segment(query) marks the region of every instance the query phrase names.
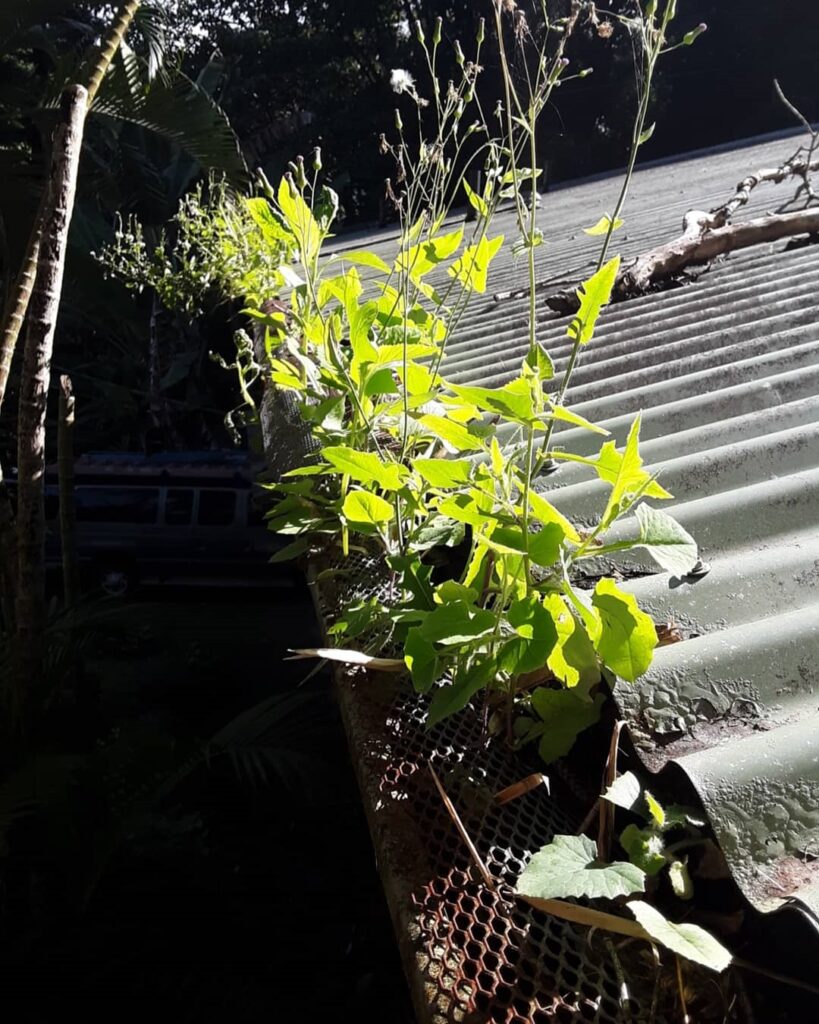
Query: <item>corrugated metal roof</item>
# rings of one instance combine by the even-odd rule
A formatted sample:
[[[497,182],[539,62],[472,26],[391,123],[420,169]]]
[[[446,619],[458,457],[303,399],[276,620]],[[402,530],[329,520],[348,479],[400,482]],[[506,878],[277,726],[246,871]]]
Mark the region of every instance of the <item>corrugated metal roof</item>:
[[[676,498],[664,506],[696,537],[711,572],[694,583],[670,579],[645,560],[641,570],[651,573],[626,584],[657,619],[674,618],[686,640],[657,650],[650,672],[634,686],[618,685],[617,697],[641,757],[652,771],[671,763],[683,769],[696,786],[739,885],[758,909],[770,910],[792,900],[819,919],[819,443],[819,248],[779,242],[732,254],[691,283],[618,304],[605,311],[592,344],[583,353],[567,400],[573,409],[608,428],[621,445],[635,413],[643,410],[643,457]],[[645,168],[636,174],[616,249],[627,259],[676,236],[686,210],[712,208],[730,196],[737,181],[760,167],[780,164],[796,148],[794,138],[779,137]],[[490,270],[491,294],[472,303],[448,349],[443,371],[451,381],[498,385],[517,375],[527,348],[527,299],[514,291],[524,286],[525,269],[505,248]],[[592,271],[600,243],[581,232],[614,204],[619,178],[578,183],[543,196],[539,220],[548,242],[536,252],[543,295],[577,282]],[[557,506],[578,519],[592,522],[602,508],[604,491],[583,466],[565,464],[541,483]],[[540,300],[539,338],[562,371],[570,348],[565,323]],[[789,197],[788,186],[760,186],[736,221],[775,207]],[[569,450],[592,455],[600,443],[588,432],[568,428],[554,436]],[[516,235],[513,216],[505,213],[495,228]],[[377,249],[380,236],[365,240]]]

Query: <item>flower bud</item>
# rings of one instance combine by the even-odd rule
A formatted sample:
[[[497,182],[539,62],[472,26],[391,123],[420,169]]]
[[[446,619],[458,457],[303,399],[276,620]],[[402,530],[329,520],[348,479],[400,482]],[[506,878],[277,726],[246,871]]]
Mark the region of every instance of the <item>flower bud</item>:
[[[424,44],[425,40],[425,36],[422,24],[420,20],[415,20],[415,31],[416,37],[419,43]]]
[[[321,147],[316,146],[314,150],[312,167],[314,171],[320,171],[322,168]]]
[[[438,16],[436,20],[433,38],[434,45],[440,44],[442,36],[442,17]]]
[[[395,110],[395,124],[396,128],[399,132],[403,132],[403,123],[400,112],[397,107]]]
[[[477,36],[477,43],[480,47],[485,39],[485,20],[482,16],[479,21],[479,24]]]
[[[465,64],[465,59],[460,42],[456,39],[454,43],[454,47],[456,63],[461,67]]]

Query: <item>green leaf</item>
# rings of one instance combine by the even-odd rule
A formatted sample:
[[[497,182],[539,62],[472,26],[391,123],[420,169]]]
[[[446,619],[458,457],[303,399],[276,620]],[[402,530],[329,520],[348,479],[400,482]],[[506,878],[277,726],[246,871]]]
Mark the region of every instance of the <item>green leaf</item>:
[[[508,419],[526,426],[536,422],[531,383],[523,378],[518,378],[503,386],[495,389],[473,386],[447,385],[458,397],[484,411],[499,414]]]
[[[627,810],[633,810],[640,802],[642,795],[642,785],[634,773],[627,771],[616,778],[610,787],[602,794],[602,798],[607,800],[617,806]]]
[[[721,973],[733,961],[730,952],[713,936],[699,926],[691,924],[675,924],[669,921],[654,907],[643,901],[631,901],[627,906],[641,926],[655,941],[681,956]]]
[[[642,504],[636,510],[636,517],[640,526],[640,546],[645,547],[653,558],[663,569],[680,577],[690,573],[699,560],[698,550],[696,542],[679,523],[664,511]]]
[[[348,475],[353,479],[362,483],[375,483],[384,490],[397,490],[401,488],[408,474],[407,468],[396,462],[384,462],[374,453],[363,452],[346,446],[336,446],[322,449],[322,456],[333,468],[334,472]]]
[[[426,551],[433,547],[455,547],[463,541],[465,536],[465,524],[445,516],[433,515],[416,530],[411,539],[411,548],[419,552]]]
[[[435,606],[430,579],[434,566],[422,564],[417,553],[405,555],[392,555],[387,560],[390,567],[401,576],[401,583],[403,590],[409,593],[412,597],[413,606],[421,609],[432,610]]]
[[[540,740],[539,753],[547,764],[569,753],[579,733],[598,721],[603,698],[601,694],[596,694],[593,700],[587,700],[577,694],[572,690],[556,690],[544,688],[538,688],[532,693],[531,702],[535,711],[546,727]]]
[[[537,598],[531,596],[511,603],[507,615],[507,620],[517,633],[518,639],[507,642],[512,645],[507,652],[507,657],[511,663],[503,666],[513,674],[533,671],[544,666],[557,640],[557,631],[551,615]]]
[[[290,180],[286,176],[281,179],[277,195],[278,205],[290,230],[296,239],[305,262],[312,261],[318,253],[321,243],[321,232],[311,210]]]
[[[598,474],[604,479],[608,478],[612,483],[612,487],[605,510],[602,517],[602,522],[607,525],[614,521],[620,513],[624,504],[629,504],[639,495],[662,497],[671,497],[643,468],[642,458],[639,453],[639,434],[642,416],[638,414],[632,424],[623,453],[617,452],[613,442],[606,442],[602,447],[596,463]]]
[[[427,725],[431,727],[465,707],[476,693],[485,687],[494,677],[496,670],[495,659],[485,657],[472,663],[467,669],[459,668],[451,685],[445,685],[436,691],[430,703],[427,720]]]
[[[686,860],[674,860],[669,866],[668,872],[670,884],[675,895],[681,899],[688,900],[692,898],[693,894],[693,883],[688,870]]]
[[[554,365],[548,353],[544,350],[542,346],[536,343],[535,348],[528,353],[525,360],[526,365],[537,373],[538,378],[541,382],[554,378]]]
[[[550,411],[546,415],[550,418],[571,424],[604,436],[608,436],[610,432],[585,418],[561,405],[550,403]]]
[[[426,458],[418,458],[412,461],[413,468],[417,471],[427,484],[433,487],[446,489],[458,487],[469,482],[472,463],[466,459]]]
[[[559,561],[562,544],[565,537],[565,531],[560,523],[547,523],[536,533],[530,534],[528,551],[530,559],[534,564],[544,567],[550,567]]]
[[[309,547],[309,538],[302,536],[296,539],[274,553],[269,560],[272,563],[279,563],[287,561],[297,557],[306,551]]]
[[[558,525],[567,539],[573,543],[580,544],[581,538],[574,526],[538,492],[530,489],[528,497],[531,513],[544,527],[553,524]]]
[[[549,657],[547,664],[552,673],[569,688],[580,687],[585,691],[600,680],[600,671],[596,653],[586,631],[571,612],[565,601],[560,595],[552,593],[544,597],[544,604],[550,612],[557,629],[558,640]]]
[[[468,606],[463,600],[458,600],[436,607],[426,618],[420,628],[424,637],[430,641],[450,645],[467,643],[492,631],[495,626],[495,618],[492,612]]]
[[[404,660],[410,672],[415,690],[420,693],[426,693],[437,679],[440,673],[438,656],[434,646],[428,639],[424,637],[419,627],[413,627],[408,631],[404,646]]]
[[[488,203],[473,190],[465,178],[462,181],[463,186],[470,204],[482,217],[487,217],[489,212]]]
[[[340,261],[344,261],[377,270],[385,274],[390,274],[390,268],[386,262],[374,253],[365,250],[336,253],[327,262]]]
[[[642,145],[650,140],[654,133],[656,126],[656,122],[653,122],[650,126],[642,131],[639,137],[638,145]]]
[[[490,263],[501,247],[504,239],[503,234],[489,241],[484,234],[477,244],[466,248],[460,258],[454,262],[448,270],[449,275],[455,277],[465,290],[480,293],[485,293],[487,285],[487,276]]]
[[[407,271],[412,280],[417,281],[437,266],[455,253],[460,246],[464,230],[462,225],[456,231],[427,240],[399,253],[396,263],[396,270]]]
[[[431,433],[441,439],[450,450],[456,452],[484,450],[484,445],[481,439],[470,433],[466,427],[456,422],[434,414],[427,414],[418,417],[418,422]]]
[[[584,345],[589,343],[592,339],[597,321],[603,308],[610,300],[620,263],[619,254],[607,263],[581,286],[577,293],[580,304],[579,310],[567,329],[568,336]]]
[[[379,496],[362,490],[354,490],[347,495],[343,503],[342,510],[345,518],[350,522],[356,524],[366,524],[374,526],[389,522],[393,519],[395,510],[391,504]]]
[[[650,828],[642,829],[633,824],[629,824],[620,835],[620,844],[627,853],[633,863],[649,876],[656,875],[666,865],[666,859],[664,855],[664,844],[662,839],[655,830]]]
[[[597,223],[593,227],[583,229],[585,234],[592,236],[599,236],[608,234],[612,222],[611,217],[607,215],[603,215]],[[624,221],[618,217],[615,220],[612,230],[615,231],[624,225]]]
[[[662,806],[647,789],[644,794],[649,813],[651,818],[658,829],[663,829],[666,822],[666,815]]]
[[[516,892],[527,897],[543,899],[578,898],[600,898],[613,899],[645,890],[644,874],[632,864],[625,862],[602,863],[598,858],[596,844],[585,835],[557,835],[552,842],[535,854],[517,881]]]
[[[365,396],[370,397],[381,394],[395,394],[399,393],[399,389],[394,379],[392,371],[387,367],[383,367],[374,372],[367,380],[364,390]]]
[[[595,647],[604,664],[622,679],[632,682],[645,672],[651,663],[654,649],[657,644],[657,635],[652,619],[639,609],[634,595],[621,591],[612,579],[602,579],[596,584],[592,602],[600,615],[601,631]]]

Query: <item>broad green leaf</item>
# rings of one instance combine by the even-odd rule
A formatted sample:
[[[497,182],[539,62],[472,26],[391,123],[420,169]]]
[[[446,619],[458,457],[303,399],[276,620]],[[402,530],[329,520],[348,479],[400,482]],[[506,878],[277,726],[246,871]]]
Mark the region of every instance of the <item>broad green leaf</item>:
[[[467,643],[492,631],[495,626],[495,616],[489,611],[469,606],[463,601],[457,600],[447,604],[437,606],[426,618],[420,628],[424,637],[430,641],[450,645]]]
[[[376,526],[389,522],[393,519],[395,510],[391,504],[379,496],[365,491],[355,490],[347,494],[342,507],[343,514],[347,521],[354,524],[365,524]]]
[[[491,464],[493,472],[498,479],[502,478],[505,468],[505,461],[503,453],[496,437],[492,437],[490,447]]]
[[[576,413],[561,405],[550,403],[550,409],[546,416],[553,419],[571,424],[604,436],[608,436],[610,432]]]
[[[487,202],[473,190],[465,178],[461,181],[470,204],[482,217],[488,216],[489,210]]]
[[[486,513],[470,495],[461,494],[451,496],[442,501],[438,507],[440,513],[459,522],[478,528],[494,523],[494,517]],[[482,542],[487,543],[485,537]]]
[[[609,215],[603,215],[596,224],[589,228],[584,228],[584,233],[591,236],[599,236],[607,234],[613,221]],[[618,217],[615,220],[612,230],[616,231],[623,226],[624,221]]]
[[[439,676],[439,660],[434,646],[431,641],[424,637],[419,627],[413,627],[408,631],[404,646],[404,661],[410,672],[415,690],[420,693],[424,693],[428,691]]]
[[[568,540],[576,544],[581,544],[581,538],[574,526],[538,492],[531,489],[528,496],[530,511],[534,517],[545,526],[555,524],[559,526]]]
[[[478,592],[474,589],[466,586],[454,580],[446,580],[435,588],[435,592],[434,599],[436,604],[444,604],[459,600],[463,601],[470,605],[476,603],[478,596]]]
[[[246,206],[253,220],[261,230],[266,240],[275,251],[281,243],[291,240],[288,232],[278,218],[265,198],[258,197],[245,199]]]
[[[455,547],[463,541],[465,536],[465,524],[440,515],[433,515],[416,530],[411,539],[411,545],[414,550],[420,552],[428,550],[433,547]]]
[[[413,467],[430,486],[438,488],[454,488],[469,482],[472,463],[466,459],[424,458],[413,459]]]
[[[554,365],[548,353],[544,350],[542,346],[536,343],[535,348],[528,353],[525,359],[525,364],[535,371],[538,377],[541,382],[554,378]]]
[[[398,394],[399,390],[393,376],[392,370],[387,367],[382,367],[370,375],[367,380],[365,385],[364,392],[365,396],[370,397],[377,395],[392,394]]]
[[[552,673],[569,688],[577,687],[586,690],[599,681],[600,673],[597,655],[588,636],[561,596],[557,594],[548,594],[544,600],[545,607],[549,610],[557,630],[558,640],[549,656],[547,664]]]
[[[657,875],[666,863],[663,840],[654,829],[648,828],[642,829],[633,824],[629,824],[620,835],[620,843],[633,863],[649,876]]]
[[[666,822],[666,816],[665,811],[662,806],[647,789],[644,794],[649,813],[656,827],[662,829]]]
[[[521,895],[541,899],[586,898],[595,899],[600,898],[613,899],[645,890],[644,874],[632,864],[625,862],[603,863],[598,858],[596,844],[585,835],[557,835],[551,842],[534,855],[517,881],[516,890]]]
[[[377,347],[374,364],[378,366],[397,364],[403,364],[405,357],[408,362],[414,360],[434,356],[438,351],[436,346],[421,342],[408,342],[406,346],[402,344],[384,344]]]
[[[418,417],[418,422],[427,430],[442,440],[447,448],[456,453],[466,451],[479,451],[484,450],[484,444],[482,440],[471,433],[465,426],[440,416],[432,414],[427,414]]]
[[[328,262],[339,261],[345,261],[377,270],[385,274],[390,274],[390,268],[386,262],[374,253],[365,250],[335,253]]]
[[[640,802],[642,795],[642,785],[634,773],[627,771],[616,778],[610,787],[602,794],[602,798],[626,810],[634,810]]]
[[[477,244],[466,248],[460,258],[454,262],[448,270],[449,275],[455,277],[465,290],[481,293],[485,293],[487,285],[487,277],[489,265],[503,243],[504,236],[500,235],[490,241],[483,235]]]
[[[375,483],[384,490],[399,490],[409,474],[405,466],[395,462],[384,462],[374,453],[364,452],[345,446],[323,448],[322,456],[333,468],[334,472],[348,475],[353,479],[362,483]]]
[[[297,241],[305,262],[311,262],[319,252],[321,241],[320,229],[309,207],[297,190],[286,177],[282,177],[277,194],[278,204],[287,224]]]
[[[412,599],[412,605],[417,608],[429,610],[434,609],[433,589],[430,581],[433,569],[431,565],[422,564],[417,554],[406,555],[392,555],[387,560],[390,567],[400,575],[403,590],[410,594]]]
[[[476,693],[483,689],[493,678],[496,672],[496,665],[493,658],[484,657],[474,662],[466,669],[460,667],[450,685],[445,685],[438,689],[433,696],[428,712],[427,725],[431,727],[465,707]]]
[[[549,612],[537,598],[531,596],[512,603],[507,614],[507,620],[517,634],[517,638],[507,642],[508,647],[507,658],[512,660],[504,668],[514,674],[533,671],[544,666],[557,640],[557,630]]]
[[[539,744],[539,752],[545,763],[550,763],[567,754],[571,749],[578,735],[584,730],[598,721],[603,698],[602,694],[596,694],[593,700],[587,700],[577,694],[572,690],[557,690],[538,687],[532,694],[531,699],[532,705],[539,718],[545,723],[545,728]]]
[[[609,303],[620,264],[619,254],[607,263],[581,286],[577,293],[580,304],[579,310],[567,329],[567,335],[584,345],[591,341],[597,321],[604,306]]]
[[[693,895],[693,883],[689,873],[686,860],[674,860],[669,866],[668,871],[669,879],[673,892],[678,898],[686,900],[691,899]]]
[[[441,263],[452,256],[460,246],[463,238],[463,225],[456,231],[427,240],[399,253],[396,263],[396,270],[402,270],[407,272],[412,280],[417,281]]]
[[[721,973],[733,961],[730,952],[713,936],[699,926],[691,924],[675,924],[669,921],[654,907],[643,901],[631,901],[627,906],[643,929],[658,943],[685,958]]]
[[[495,389],[473,386],[446,385],[460,398],[484,411],[499,414],[507,419],[526,425],[536,423],[536,416],[533,404],[532,388],[529,382],[523,378],[518,378],[503,386]]]
[[[657,644],[657,635],[652,619],[638,607],[635,597],[620,590],[612,579],[602,579],[596,585],[592,601],[600,616],[602,626],[596,649],[604,664],[622,679],[632,682],[645,672],[651,663],[654,649]]]
[[[559,561],[562,544],[565,537],[565,531],[559,523],[547,523],[538,532],[530,534],[528,553],[531,560],[534,564],[544,567],[550,567]]]
[[[640,543],[663,569],[677,576],[684,576],[690,572],[698,562],[698,550],[696,542],[675,519],[663,511],[641,504],[636,510],[636,517],[640,526]]]

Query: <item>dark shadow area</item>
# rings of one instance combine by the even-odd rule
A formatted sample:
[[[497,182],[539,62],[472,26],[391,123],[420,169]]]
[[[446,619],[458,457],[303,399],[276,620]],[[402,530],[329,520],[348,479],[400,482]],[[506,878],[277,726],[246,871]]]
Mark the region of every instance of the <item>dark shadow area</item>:
[[[89,1020],[143,1020],[146,1012],[183,1022],[282,1020],[380,1022],[410,1020],[408,997],[329,677],[324,671],[296,689],[310,665],[282,662],[286,647],[314,644],[318,631],[307,590],[292,587],[285,591],[148,589],[118,603],[85,656],[85,673],[95,681],[97,696],[75,723],[68,708],[40,743],[41,757],[63,757],[60,784],[49,797],[44,767],[41,805],[23,808],[4,834],[0,1004],[19,1021],[45,1024],[68,1013]],[[214,743],[206,759],[201,746],[237,715],[277,694],[295,702],[284,721],[273,721],[256,745],[246,738],[228,754]]]

